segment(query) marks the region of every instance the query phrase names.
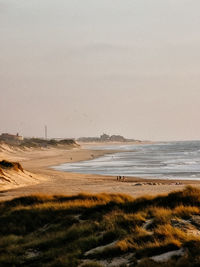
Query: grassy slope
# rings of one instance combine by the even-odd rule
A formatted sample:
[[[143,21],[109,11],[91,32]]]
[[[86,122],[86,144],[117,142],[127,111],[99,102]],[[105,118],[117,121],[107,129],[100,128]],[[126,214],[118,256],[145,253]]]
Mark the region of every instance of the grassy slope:
[[[42,147],[55,146],[55,147],[60,145],[74,146],[78,146],[76,142],[72,139],[66,139],[58,140],[52,139],[48,140],[37,138],[25,138],[24,140],[20,142],[20,146],[25,147]]]
[[[194,220],[200,213],[200,190],[189,187],[182,191],[168,194],[170,195],[154,197],[146,197],[134,199],[130,196],[119,194],[102,194],[94,195],[80,194],[76,196],[50,196],[38,195],[19,198],[9,201],[0,203],[0,210],[1,214],[0,223],[0,266],[77,266],[85,259],[90,259],[93,263],[82,265],[83,266],[101,266],[100,261],[105,258],[108,261],[119,256],[131,255],[128,266],[137,266],[141,267],[146,266],[200,266],[200,236],[188,232],[186,227],[179,222],[193,222],[192,227],[198,231],[198,220]],[[165,263],[155,263],[149,257],[180,248],[184,248],[184,255],[180,257],[176,257]],[[86,252],[96,247],[105,245],[113,242],[116,241],[113,246],[91,253],[86,256]],[[148,227],[143,226],[148,222]]]

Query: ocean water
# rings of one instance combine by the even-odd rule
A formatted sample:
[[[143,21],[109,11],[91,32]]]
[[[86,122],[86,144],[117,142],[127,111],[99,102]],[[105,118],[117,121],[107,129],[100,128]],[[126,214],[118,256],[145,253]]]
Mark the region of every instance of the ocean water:
[[[111,149],[115,148],[121,152],[104,156],[93,160],[64,164],[54,167],[54,169],[70,172],[106,175],[116,176],[120,175],[122,176],[150,178],[178,179],[191,180],[200,180],[200,141],[185,141],[183,142],[167,142],[154,144],[138,145],[127,145],[99,147],[98,149]]]

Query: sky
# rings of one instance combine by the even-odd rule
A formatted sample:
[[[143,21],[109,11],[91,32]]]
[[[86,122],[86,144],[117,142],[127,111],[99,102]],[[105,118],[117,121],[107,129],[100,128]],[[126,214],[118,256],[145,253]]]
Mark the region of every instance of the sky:
[[[48,125],[48,138],[65,138],[85,136],[98,136],[104,132],[108,134],[120,134],[126,137],[144,140],[200,140],[200,125],[199,121],[200,107],[200,18],[199,14],[200,6],[200,0],[100,0],[0,0],[0,132],[18,133],[28,137],[44,137],[44,125]]]

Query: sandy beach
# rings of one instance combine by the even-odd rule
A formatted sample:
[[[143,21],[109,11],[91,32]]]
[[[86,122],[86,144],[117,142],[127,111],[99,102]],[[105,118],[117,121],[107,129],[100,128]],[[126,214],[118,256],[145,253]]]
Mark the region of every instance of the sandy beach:
[[[200,181],[183,181],[179,180],[175,181],[152,179],[150,180],[137,177],[128,178],[124,181],[117,181],[116,177],[99,175],[85,174],[63,172],[54,170],[51,167],[62,163],[73,162],[91,159],[105,155],[105,154],[117,152],[113,145],[113,150],[98,150],[98,144],[96,150],[89,150],[86,145],[79,148],[74,148],[69,150],[57,148],[41,149],[32,149],[24,151],[20,150],[14,151],[5,151],[0,153],[0,159],[6,159],[20,162],[25,170],[37,177],[37,181],[32,183],[28,181],[21,186],[12,186],[5,188],[1,188],[0,196],[0,200],[10,199],[21,196],[32,194],[64,194],[71,195],[81,193],[79,192],[96,193],[104,192],[111,193],[123,193],[131,195],[134,197],[145,195],[154,195],[167,193],[171,191],[183,189],[187,185],[191,185],[200,187]]]

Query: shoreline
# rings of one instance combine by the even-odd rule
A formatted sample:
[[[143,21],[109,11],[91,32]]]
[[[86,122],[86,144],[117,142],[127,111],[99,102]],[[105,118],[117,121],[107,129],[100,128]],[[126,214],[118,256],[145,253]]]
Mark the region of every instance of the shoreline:
[[[93,150],[84,148],[76,148],[68,150],[64,149],[56,148],[25,151],[17,151],[13,153],[0,153],[0,158],[18,161],[21,163],[25,170],[41,177],[44,177],[38,183],[21,187],[6,189],[0,189],[0,201],[33,194],[42,194],[73,195],[84,192],[87,193],[124,193],[136,197],[146,195],[152,195],[165,194],[175,190],[182,190],[186,185],[190,185],[200,187],[200,181],[192,180],[181,180],[149,179],[138,177],[126,177],[125,182],[117,181],[115,176],[89,174],[74,173],[55,170],[51,167],[65,163],[83,161],[92,159],[103,156],[107,154],[113,154],[119,152],[119,150],[98,150],[98,145],[96,150]]]

